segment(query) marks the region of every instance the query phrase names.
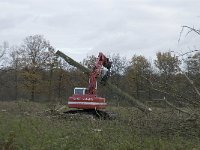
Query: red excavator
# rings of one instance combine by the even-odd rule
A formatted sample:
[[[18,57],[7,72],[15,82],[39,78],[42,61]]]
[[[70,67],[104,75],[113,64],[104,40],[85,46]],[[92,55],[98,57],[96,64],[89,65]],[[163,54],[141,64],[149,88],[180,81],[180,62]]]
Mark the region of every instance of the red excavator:
[[[104,109],[107,105],[105,98],[97,97],[96,93],[97,87],[97,80],[99,80],[98,76],[101,76],[100,81],[104,86],[105,84],[111,89],[117,93],[123,95],[127,101],[128,100],[135,105],[134,106],[144,112],[148,112],[152,111],[152,109],[146,106],[135,99],[127,93],[123,91],[117,87],[107,80],[110,76],[110,70],[112,63],[103,53],[100,53],[92,70],[90,70],[82,65],[78,63],[71,58],[67,56],[63,53],[57,50],[56,54],[61,57],[67,62],[71,65],[77,68],[81,71],[89,76],[89,84],[88,88],[83,88],[77,87],[74,89],[74,93],[73,96],[69,97],[68,104],[69,108],[78,108],[78,110],[71,110],[64,113],[68,113],[66,114],[82,113],[91,114],[95,116],[107,119],[115,119],[117,115],[117,114],[114,113],[109,111],[103,111],[100,109]],[[107,69],[106,71],[102,68],[104,67]]]
[[[96,93],[97,87],[97,77],[101,76],[101,81],[99,81],[103,84],[105,84],[106,80],[109,78],[110,74],[110,70],[112,62],[110,62],[108,58],[102,53],[100,52],[97,59],[95,64],[92,70],[89,75],[89,83],[88,88],[82,88],[78,87],[74,88],[74,95],[70,97],[69,96],[68,105],[70,108],[89,109],[104,109],[107,105],[106,100],[105,98],[97,97]],[[105,70],[101,67],[105,67],[107,69],[105,73]]]
[[[81,65],[76,62],[75,62],[69,57],[63,54],[62,52],[58,51],[57,50],[57,54],[63,58],[70,64],[76,67],[89,75],[89,83],[88,88],[84,88],[78,87],[74,88],[74,93],[70,98],[69,96],[68,104],[69,108],[88,109],[94,109],[96,110],[103,109],[107,106],[106,99],[101,97],[99,97],[96,95],[97,87],[97,79],[100,75],[100,78],[101,76],[100,83],[105,85],[107,80],[110,76],[110,70],[112,63],[104,54],[100,52],[97,59],[95,64],[92,70],[91,71],[87,70],[84,70],[84,69]]]

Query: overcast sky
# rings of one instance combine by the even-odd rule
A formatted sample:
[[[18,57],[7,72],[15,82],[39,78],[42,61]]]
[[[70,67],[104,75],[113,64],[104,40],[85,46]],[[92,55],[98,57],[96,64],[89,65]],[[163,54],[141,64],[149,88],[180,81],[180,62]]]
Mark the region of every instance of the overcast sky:
[[[187,36],[183,35],[180,43],[178,43],[179,35],[182,25],[195,26],[193,27],[200,28],[200,0],[0,0],[0,42],[7,41],[12,45],[15,44],[20,44],[26,36],[37,34],[42,34],[57,49],[76,59],[80,60],[88,55],[94,54],[96,55],[100,50],[106,54],[118,53],[122,56],[126,56],[130,58],[135,54],[145,55],[147,58],[154,57],[156,52],[161,50],[164,51],[170,50],[181,51],[179,50],[186,51],[189,49],[200,48],[200,37],[194,34]]]

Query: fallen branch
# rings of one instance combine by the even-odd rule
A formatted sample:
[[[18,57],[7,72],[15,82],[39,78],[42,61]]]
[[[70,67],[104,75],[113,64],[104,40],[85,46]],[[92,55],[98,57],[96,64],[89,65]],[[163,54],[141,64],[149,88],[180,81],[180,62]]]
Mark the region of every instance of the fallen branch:
[[[194,90],[195,90],[197,95],[200,97],[200,93],[196,86],[195,86],[193,81],[183,72],[182,72],[188,81],[191,85]],[[199,101],[200,103],[200,100]]]
[[[171,107],[181,112],[192,116],[193,114],[181,109],[182,108],[179,108],[174,105],[165,99],[166,100],[164,100],[166,104],[167,104]]]

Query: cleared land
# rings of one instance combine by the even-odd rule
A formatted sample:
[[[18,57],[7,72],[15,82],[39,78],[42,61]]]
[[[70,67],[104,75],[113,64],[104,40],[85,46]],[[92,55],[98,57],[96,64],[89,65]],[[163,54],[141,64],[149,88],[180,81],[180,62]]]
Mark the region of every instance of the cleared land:
[[[17,102],[0,102],[0,144],[3,149],[58,149],[58,150],[65,149],[142,149],[163,150],[184,149],[190,150],[200,149],[200,123],[198,119],[189,118],[186,116],[176,111],[169,108],[154,108],[153,112],[149,114],[144,114],[139,110],[132,107],[109,107],[108,110],[115,112],[119,115],[115,120],[107,120],[96,118],[92,116],[83,114],[62,115],[57,111],[54,110],[63,106],[43,103],[36,103],[21,101]]]

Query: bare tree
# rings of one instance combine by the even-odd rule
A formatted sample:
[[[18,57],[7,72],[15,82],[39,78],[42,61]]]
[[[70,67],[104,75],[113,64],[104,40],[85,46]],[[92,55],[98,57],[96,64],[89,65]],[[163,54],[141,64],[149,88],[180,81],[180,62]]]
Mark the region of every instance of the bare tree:
[[[5,54],[7,48],[4,46],[0,46],[0,64],[2,60],[2,59]]]
[[[15,91],[15,95],[14,99],[17,100],[18,98],[19,93],[18,95],[19,87],[19,77],[21,66],[20,60],[20,56],[19,47],[15,46],[14,46],[10,48],[11,52],[10,53],[11,60],[10,65],[12,66],[10,66],[11,68],[14,72],[14,83]]]
[[[188,67],[189,67],[192,67],[190,68],[191,70],[189,70],[189,68],[187,68],[189,74],[189,71],[193,71],[191,72],[194,74],[199,75],[200,73],[199,63],[200,61],[200,52],[199,54],[200,49],[195,49],[193,50],[183,54],[182,56],[188,54],[192,54],[190,53],[197,52],[192,57],[188,57],[191,59],[186,61]],[[199,37],[200,33],[200,30],[195,28],[196,27],[192,27],[186,25],[182,26],[182,29],[180,33],[179,42],[180,40],[184,30],[187,30],[186,36],[193,32],[194,33],[198,35]],[[188,82],[189,82],[193,89],[196,93],[198,96],[199,101],[198,99],[199,102],[200,100],[200,92],[199,90],[194,83],[194,82],[184,71],[180,70],[185,76]]]
[[[3,44],[4,45],[0,47],[0,58],[2,58],[5,53],[5,52],[8,47],[8,42],[4,41]]]
[[[30,36],[26,37],[19,51],[20,51],[20,62],[21,60],[23,67],[24,65],[24,73],[23,75],[25,79],[25,84],[24,82],[25,87],[31,94],[31,100],[33,101],[35,100],[35,96],[37,89],[37,88],[41,88],[37,91],[41,92],[42,88],[43,90],[45,89],[40,86],[38,86],[38,83],[43,82],[40,69],[41,70],[45,70],[48,63],[51,63],[51,56],[54,54],[53,49],[50,45],[49,41],[48,41],[41,35],[33,35],[35,36]]]
[[[0,50],[0,58],[2,58],[5,53],[5,50],[1,49]]]

